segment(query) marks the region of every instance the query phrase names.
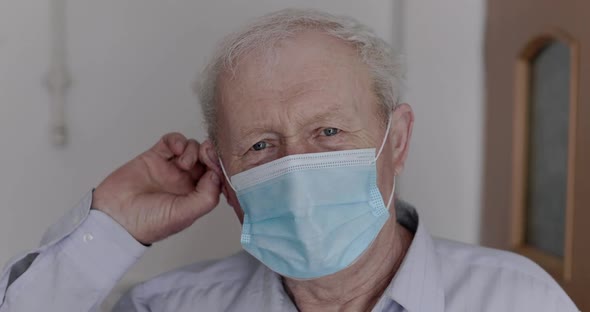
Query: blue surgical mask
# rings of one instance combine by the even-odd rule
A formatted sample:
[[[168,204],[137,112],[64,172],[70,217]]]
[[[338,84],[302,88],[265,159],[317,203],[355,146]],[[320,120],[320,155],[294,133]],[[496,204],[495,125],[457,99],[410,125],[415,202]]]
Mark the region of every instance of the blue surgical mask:
[[[241,242],[244,249],[272,270],[283,276],[299,279],[311,279],[326,276],[342,270],[354,263],[371,245],[389,217],[389,206],[393,197],[394,189],[386,206],[376,183],[376,161],[383,148],[390,126],[390,120],[383,142],[378,152],[373,148],[293,155],[287,156],[237,174],[228,179],[237,196],[244,213]]]

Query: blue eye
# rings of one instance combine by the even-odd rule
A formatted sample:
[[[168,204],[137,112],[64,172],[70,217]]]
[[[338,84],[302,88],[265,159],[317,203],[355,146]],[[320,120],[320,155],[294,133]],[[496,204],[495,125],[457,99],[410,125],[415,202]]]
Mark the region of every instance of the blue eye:
[[[265,149],[267,147],[267,143],[263,141],[261,141],[256,143],[252,146],[252,148],[253,150],[258,151]]]
[[[323,134],[326,136],[333,136],[339,133],[340,131],[340,129],[334,128],[326,128],[324,129],[323,130]]]

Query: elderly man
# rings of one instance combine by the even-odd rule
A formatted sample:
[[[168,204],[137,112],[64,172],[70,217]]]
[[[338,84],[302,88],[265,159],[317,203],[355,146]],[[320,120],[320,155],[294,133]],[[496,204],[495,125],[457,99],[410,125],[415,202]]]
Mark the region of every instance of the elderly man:
[[[10,263],[0,280],[0,311],[94,311],[126,270],[141,256],[148,246],[182,230],[216,207],[222,192],[242,224],[241,244],[246,250],[221,261],[193,265],[163,275],[136,287],[117,304],[115,311],[537,311],[578,311],[569,298],[543,270],[524,258],[512,254],[431,238],[412,206],[394,198],[395,183],[407,157],[414,118],[410,105],[399,103],[402,70],[387,44],[354,20],[306,10],[285,10],[260,18],[244,30],[227,38],[205,71],[198,91],[211,140],[200,143],[176,133],[166,135],[153,147],[111,174],[72,211],[47,232],[41,247]]]

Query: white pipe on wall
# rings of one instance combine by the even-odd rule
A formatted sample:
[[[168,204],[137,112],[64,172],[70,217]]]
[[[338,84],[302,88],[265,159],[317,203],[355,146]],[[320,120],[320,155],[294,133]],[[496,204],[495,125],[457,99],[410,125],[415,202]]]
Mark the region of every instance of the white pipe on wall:
[[[67,131],[65,113],[66,97],[66,93],[71,83],[70,75],[67,68],[67,60],[66,15],[66,0],[52,0],[50,7],[49,27],[50,33],[50,63],[49,70],[46,77],[46,85],[50,98],[50,114],[49,118],[50,132],[50,138],[53,144],[57,146],[62,146],[66,144],[67,140]]]

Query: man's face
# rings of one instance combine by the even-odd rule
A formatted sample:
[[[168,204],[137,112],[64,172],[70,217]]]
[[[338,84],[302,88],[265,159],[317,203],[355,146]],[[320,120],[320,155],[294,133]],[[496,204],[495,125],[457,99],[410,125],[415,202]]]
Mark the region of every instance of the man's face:
[[[371,78],[367,68],[360,60],[354,48],[335,38],[317,32],[307,32],[283,41],[269,53],[252,53],[240,59],[234,75],[225,72],[220,79],[218,119],[218,142],[222,160],[229,176],[288,155],[374,147],[379,148],[384,136],[384,119],[372,88]],[[377,166],[382,166],[382,159],[392,158],[386,148]]]

